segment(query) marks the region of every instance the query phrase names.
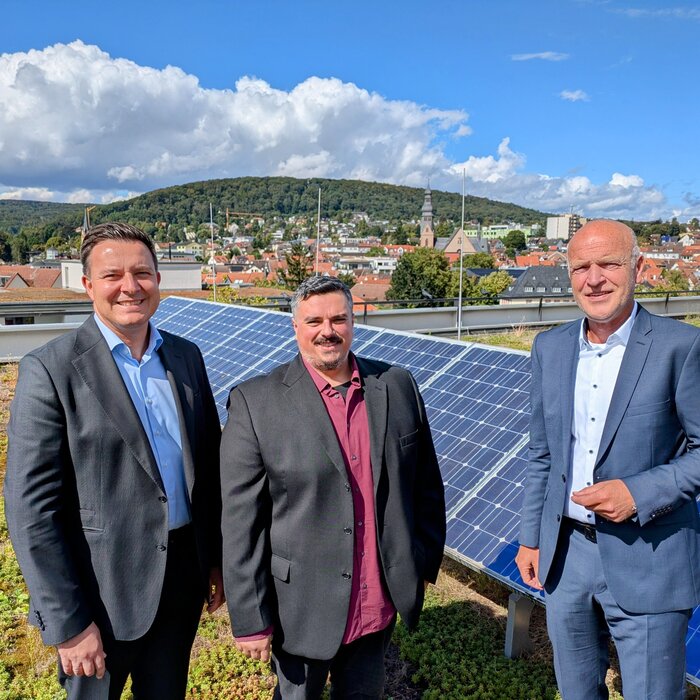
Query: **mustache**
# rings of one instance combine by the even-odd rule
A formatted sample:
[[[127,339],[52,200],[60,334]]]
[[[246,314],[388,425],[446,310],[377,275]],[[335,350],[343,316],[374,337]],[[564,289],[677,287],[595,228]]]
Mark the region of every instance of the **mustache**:
[[[314,341],[314,345],[320,345],[328,343],[332,343],[337,344],[342,343],[342,338],[336,334],[326,336],[318,339]]]

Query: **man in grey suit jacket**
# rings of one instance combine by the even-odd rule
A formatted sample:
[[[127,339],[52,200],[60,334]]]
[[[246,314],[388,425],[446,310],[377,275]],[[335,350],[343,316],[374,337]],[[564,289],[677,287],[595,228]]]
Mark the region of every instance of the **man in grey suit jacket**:
[[[624,698],[670,700],[685,697],[685,638],[691,609],[700,599],[700,522],[696,500],[700,485],[700,331],[690,325],[651,315],[634,302],[633,291],[643,265],[632,230],[618,222],[600,220],[588,223],[573,236],[567,252],[573,293],[586,318],[539,334],[532,348],[531,427],[528,470],[517,561],[524,583],[545,590],[548,628],[553,644],[557,679],[564,700],[607,698],[608,638],[612,636],[619,655]]]
[[[352,298],[347,287],[335,278],[314,277],[302,283],[292,299],[293,324],[300,353],[294,361],[233,388],[229,401],[229,417],[221,438],[224,558],[224,579],[236,645],[251,657],[267,660],[272,647],[273,667],[279,678],[275,698],[319,698],[330,671],[334,697],[381,698],[384,681],[384,655],[398,611],[409,628],[417,623],[423,600],[425,581],[436,581],[445,539],[445,512],[443,486],[422,399],[411,373],[388,364],[355,357],[350,351],[353,334]]]
[[[96,311],[78,330],[65,334],[22,359],[8,430],[9,444],[5,487],[6,511],[10,535],[31,596],[30,621],[39,627],[45,644],[58,646],[60,679],[70,698],[119,698],[129,673],[135,699],[172,700],[184,697],[190,651],[204,601],[208,598],[211,612],[224,602],[221,576],[220,495],[218,468],[219,422],[201,355],[193,343],[158,330],[149,322],[159,303],[159,276],[153,243],[144,232],[127,224],[108,223],[92,228],[82,244],[83,283]]]

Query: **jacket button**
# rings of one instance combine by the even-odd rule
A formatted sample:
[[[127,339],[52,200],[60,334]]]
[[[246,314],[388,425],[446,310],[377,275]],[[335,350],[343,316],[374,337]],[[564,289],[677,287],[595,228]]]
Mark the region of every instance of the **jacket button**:
[[[351,579],[351,574],[348,572],[343,572],[342,575],[343,578],[348,580]]]
[[[168,498],[164,496],[160,496],[158,500],[163,503],[167,502]]]
[[[565,482],[566,482],[566,475],[562,474],[561,477],[562,475],[562,481]]]
[[[162,544],[158,544],[160,545],[157,545],[157,550],[162,552],[166,550],[166,546]]]
[[[351,487],[347,482],[345,485],[345,486],[346,491],[350,493]]]
[[[348,527],[345,527],[344,529],[344,533],[347,534],[352,534],[352,529]]]
[[[561,516],[559,515],[558,514],[556,518],[557,522],[560,522],[561,520]]]

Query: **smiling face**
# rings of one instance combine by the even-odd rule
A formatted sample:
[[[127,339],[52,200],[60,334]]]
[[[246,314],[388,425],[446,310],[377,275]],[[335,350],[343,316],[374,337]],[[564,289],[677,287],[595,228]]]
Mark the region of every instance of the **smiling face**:
[[[633,232],[626,226],[618,222],[600,220],[588,223],[575,234],[568,247],[569,268],[574,298],[588,319],[589,337],[594,342],[603,342],[625,322],[633,309],[635,284],[640,280],[643,260],[641,256],[633,260],[635,241]]]
[[[349,370],[348,356],[350,351],[353,335],[353,317],[346,298],[342,291],[313,295],[299,303],[293,318],[293,325],[299,349],[305,360],[321,373],[329,378],[345,380],[345,376]]]
[[[151,253],[142,242],[128,240],[105,240],[96,244],[90,253],[88,273],[82,277],[82,282],[98,316],[131,350],[135,357],[140,358],[146,346],[148,337],[148,322],[157,309],[160,298],[159,289],[160,275],[157,271]]]

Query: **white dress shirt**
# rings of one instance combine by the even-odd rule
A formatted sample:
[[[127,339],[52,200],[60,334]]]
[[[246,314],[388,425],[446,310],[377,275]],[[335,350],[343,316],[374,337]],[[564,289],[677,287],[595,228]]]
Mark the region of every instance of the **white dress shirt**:
[[[571,469],[568,480],[568,496],[563,515],[587,524],[595,525],[595,513],[570,501],[571,493],[593,484],[593,472],[608,411],[624,354],[638,308],[636,301],[631,314],[620,328],[601,344],[588,341],[586,319],[582,321],[579,339],[579,356],[576,375],[573,418],[571,427],[572,435]]]

